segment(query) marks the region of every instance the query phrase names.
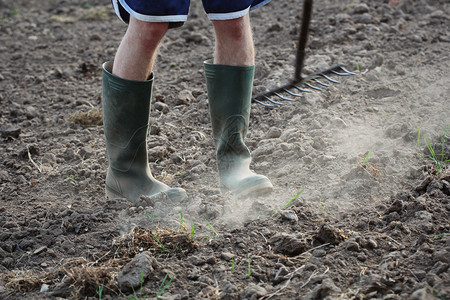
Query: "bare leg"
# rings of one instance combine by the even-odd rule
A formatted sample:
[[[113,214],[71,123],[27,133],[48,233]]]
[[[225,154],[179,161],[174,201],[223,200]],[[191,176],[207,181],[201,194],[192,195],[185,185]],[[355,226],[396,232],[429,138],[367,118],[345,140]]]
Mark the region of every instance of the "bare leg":
[[[223,21],[213,21],[216,37],[214,63],[208,61],[204,63],[207,85],[210,114],[216,151],[216,155],[219,172],[221,191],[230,191],[239,198],[245,198],[270,193],[273,189],[273,185],[267,177],[257,174],[250,170],[251,156],[249,149],[245,145],[244,140],[248,129],[249,121],[254,70],[254,48],[250,23],[249,14],[241,18]]]
[[[128,28],[121,42],[115,57],[113,69],[113,74],[125,79],[136,80],[146,80],[152,71],[154,60],[155,59],[158,46],[168,28],[168,22],[148,22],[140,21],[130,16],[130,20]]]
[[[214,63],[218,64],[238,66],[249,66],[254,65],[254,48],[251,28],[249,14],[248,14],[240,18],[230,20],[212,21],[215,31],[216,38],[214,58]]]
[[[106,194],[109,199],[126,198],[133,203],[138,203],[143,196],[176,202],[186,198],[186,191],[180,188],[172,188],[154,178],[150,170],[148,159],[147,141],[151,98],[153,82],[148,77],[152,71],[153,63],[158,46],[168,27],[168,23],[147,23],[131,18],[129,26],[116,55],[113,67],[110,61],[103,65],[103,89],[102,96],[103,118],[107,154],[109,165],[106,177]]]

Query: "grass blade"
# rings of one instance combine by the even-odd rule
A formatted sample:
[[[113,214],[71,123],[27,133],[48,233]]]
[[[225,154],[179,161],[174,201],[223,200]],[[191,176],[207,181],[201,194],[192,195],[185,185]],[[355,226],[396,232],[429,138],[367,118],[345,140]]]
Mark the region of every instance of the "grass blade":
[[[288,203],[284,205],[282,209],[284,209],[289,206],[292,202],[298,198],[303,191],[305,189],[301,189],[299,193],[297,193],[294,197],[290,199]]]
[[[163,280],[163,281],[160,286],[159,290],[160,290],[157,295],[156,298],[160,298],[164,292],[168,287],[171,283],[175,277],[176,276],[175,273],[166,284],[164,284],[168,276],[168,274],[166,274]]]
[[[212,231],[214,235],[214,240],[216,240],[216,237],[220,236],[219,235],[215,230],[214,228],[208,220],[206,220],[206,222]]]
[[[163,252],[165,252],[165,248],[164,244],[160,241],[156,235],[156,234],[153,233],[153,235],[155,239],[162,248]]]
[[[418,147],[420,150],[421,138],[421,126],[419,126],[418,131],[418,137],[417,141]]]

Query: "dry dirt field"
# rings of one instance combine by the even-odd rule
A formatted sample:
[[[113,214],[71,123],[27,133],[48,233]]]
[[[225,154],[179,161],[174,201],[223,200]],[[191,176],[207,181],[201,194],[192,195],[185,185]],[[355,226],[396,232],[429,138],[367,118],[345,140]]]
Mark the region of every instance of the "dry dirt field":
[[[183,27],[169,31],[161,46],[156,65],[150,136],[148,142],[152,173],[162,182],[185,188],[189,197],[181,203],[154,202],[133,206],[125,201],[105,199],[104,186],[107,164],[101,112],[101,64],[113,58],[126,27],[115,15],[109,1],[91,0],[0,0],[0,299],[450,299],[450,200],[450,2],[446,0],[323,0],[314,4],[304,75],[340,63],[355,76],[329,75],[340,81],[318,91],[301,84],[314,92],[271,108],[253,102],[247,143],[253,154],[252,169],[269,177],[276,188],[272,194],[242,201],[219,191],[202,62],[212,56],[214,33],[199,1],[192,1],[189,19]],[[302,0],[275,0],[251,13],[256,50],[255,93],[281,85],[293,77]]]

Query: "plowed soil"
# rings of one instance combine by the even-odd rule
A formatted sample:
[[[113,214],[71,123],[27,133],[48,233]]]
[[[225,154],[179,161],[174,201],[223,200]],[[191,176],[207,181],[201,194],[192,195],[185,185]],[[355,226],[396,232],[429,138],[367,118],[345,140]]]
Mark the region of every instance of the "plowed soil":
[[[101,63],[112,59],[127,26],[116,17],[108,1],[21,0],[0,2],[0,134],[0,299],[422,299],[450,299],[450,232],[449,219],[450,201],[449,145],[450,115],[450,4],[447,0],[318,1],[314,5],[304,75],[314,73],[339,63],[357,75],[347,76],[330,75],[337,83],[319,77],[328,87],[309,81],[321,91],[301,84],[307,90],[295,102],[278,99],[273,108],[253,103],[247,144],[253,153],[252,169],[271,178],[276,190],[271,194],[243,201],[219,192],[202,61],[212,57],[214,42],[213,30],[198,0],[192,2],[188,21],[180,28],[169,31],[160,48],[154,72],[155,78],[148,149],[153,176],[170,185],[185,188],[189,197],[181,203],[153,202],[135,206],[124,200],[107,200],[103,191],[107,165],[101,109]],[[255,94],[283,84],[293,78],[302,2],[275,0],[251,13],[256,51]]]

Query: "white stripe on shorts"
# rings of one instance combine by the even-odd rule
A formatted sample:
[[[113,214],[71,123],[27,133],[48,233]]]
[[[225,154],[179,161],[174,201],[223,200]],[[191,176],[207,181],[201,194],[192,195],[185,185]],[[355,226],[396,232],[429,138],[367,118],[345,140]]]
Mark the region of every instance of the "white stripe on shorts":
[[[113,0],[112,2],[114,10],[115,10],[116,14],[122,22],[123,21],[124,21],[121,16],[119,11],[118,0]]]
[[[119,0],[120,3],[127,12],[135,18],[141,21],[152,22],[185,22],[187,19],[187,15],[174,15],[158,16],[146,15],[138,13],[131,9],[125,1],[126,0]]]
[[[240,11],[228,13],[211,13],[207,14],[209,19],[212,20],[229,20],[239,18],[246,15],[249,12],[250,8],[251,7],[249,7],[245,9]]]
[[[264,1],[263,1],[257,5],[254,6],[250,9],[252,10],[262,6],[268,3],[269,1],[270,3],[270,0],[266,0]]]

